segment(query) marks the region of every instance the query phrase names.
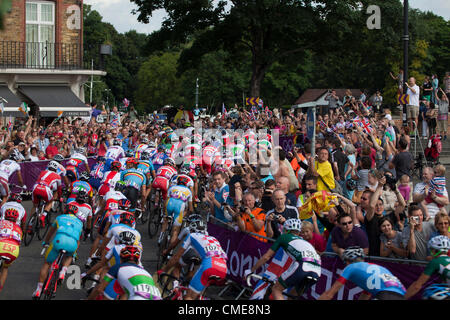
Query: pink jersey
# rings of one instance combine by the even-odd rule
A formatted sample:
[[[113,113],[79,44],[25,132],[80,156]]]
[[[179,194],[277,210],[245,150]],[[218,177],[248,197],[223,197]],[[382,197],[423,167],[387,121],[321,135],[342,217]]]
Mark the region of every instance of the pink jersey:
[[[162,177],[168,179],[166,180],[170,180],[177,172],[178,171],[174,168],[170,166],[161,166],[156,173],[156,177]]]

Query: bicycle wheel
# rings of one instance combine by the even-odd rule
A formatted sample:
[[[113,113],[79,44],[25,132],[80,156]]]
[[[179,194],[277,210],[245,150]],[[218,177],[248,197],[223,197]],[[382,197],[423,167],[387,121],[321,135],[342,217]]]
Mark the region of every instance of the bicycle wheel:
[[[159,248],[157,252],[158,257],[157,258],[157,270],[159,270],[163,267],[167,260],[167,257],[163,257],[162,254],[163,251],[168,247],[169,243],[169,237],[170,235],[168,231],[165,231],[162,235],[162,240],[160,244]]]
[[[44,283],[43,290],[41,295],[44,301],[45,300],[50,300],[56,296],[56,289],[59,272],[59,268],[57,269],[50,269],[49,274],[46,281]]]
[[[159,206],[151,209],[148,224],[148,233],[150,238],[152,238],[157,234],[159,229],[161,216],[160,215],[160,210]]]
[[[27,227],[24,234],[23,241],[26,247],[27,246],[31,243],[31,242],[34,237],[36,229],[36,223],[37,218],[35,214],[33,214],[30,218],[28,222]]]
[[[45,220],[45,226],[43,227],[41,226],[40,221],[38,221],[38,225],[37,236],[39,240],[43,240],[49,228],[51,221],[51,212],[49,212],[46,217]]]

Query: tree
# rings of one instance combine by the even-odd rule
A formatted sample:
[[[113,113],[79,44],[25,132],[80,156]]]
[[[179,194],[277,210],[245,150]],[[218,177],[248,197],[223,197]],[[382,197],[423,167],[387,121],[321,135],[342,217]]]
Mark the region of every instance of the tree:
[[[260,94],[261,86],[265,76],[270,67],[281,59],[313,48],[317,51],[322,48],[325,41],[333,42],[334,31],[336,26],[340,27],[339,32],[346,33],[352,32],[350,26],[359,1],[349,0],[296,0],[286,1],[272,0],[256,1],[252,0],[228,1],[195,0],[185,1],[141,0],[130,0],[138,6],[136,12],[139,21],[148,23],[149,18],[156,9],[164,9],[169,13],[159,33],[165,37],[154,36],[154,39],[176,42],[182,42],[199,31],[207,30],[196,38],[191,48],[184,49],[182,55],[182,62],[198,63],[200,56],[219,48],[234,54],[243,48],[251,53],[251,64],[250,95],[257,98]],[[232,8],[226,7],[229,2]]]
[[[9,0],[4,0],[0,1],[0,30],[3,29],[4,25],[4,16],[7,11],[11,8],[11,1]]]
[[[137,75],[138,87],[136,92],[137,106],[137,110],[142,111],[152,111],[160,108],[166,105],[171,105],[176,106],[183,103],[184,101],[181,90],[181,81],[179,77],[177,77],[177,64],[179,53],[168,53],[156,54],[149,57],[148,60],[143,63]]]

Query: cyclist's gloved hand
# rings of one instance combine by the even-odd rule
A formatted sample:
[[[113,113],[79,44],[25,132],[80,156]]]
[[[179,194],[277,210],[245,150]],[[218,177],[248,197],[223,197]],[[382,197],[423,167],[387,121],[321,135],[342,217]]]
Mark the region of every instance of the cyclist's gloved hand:
[[[251,273],[252,275],[252,273],[251,269],[248,269],[244,271],[244,276],[245,280]]]
[[[42,247],[46,248],[49,247],[49,244],[44,241],[42,243]]]

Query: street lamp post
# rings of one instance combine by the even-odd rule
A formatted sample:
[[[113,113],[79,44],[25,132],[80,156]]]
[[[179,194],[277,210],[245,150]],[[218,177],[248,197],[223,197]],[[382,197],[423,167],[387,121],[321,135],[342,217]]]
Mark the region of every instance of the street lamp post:
[[[407,87],[405,84],[408,80],[408,58],[409,40],[408,17],[409,5],[408,0],[404,0],[404,11],[403,13],[404,33],[402,38],[403,42],[403,85],[402,83],[403,89],[403,93],[406,94],[407,92]],[[403,126],[407,126],[406,111],[406,104],[403,104]]]
[[[195,100],[195,106],[198,107],[198,98],[199,90],[198,92],[199,87],[198,82],[198,77],[196,80],[196,85]]]

